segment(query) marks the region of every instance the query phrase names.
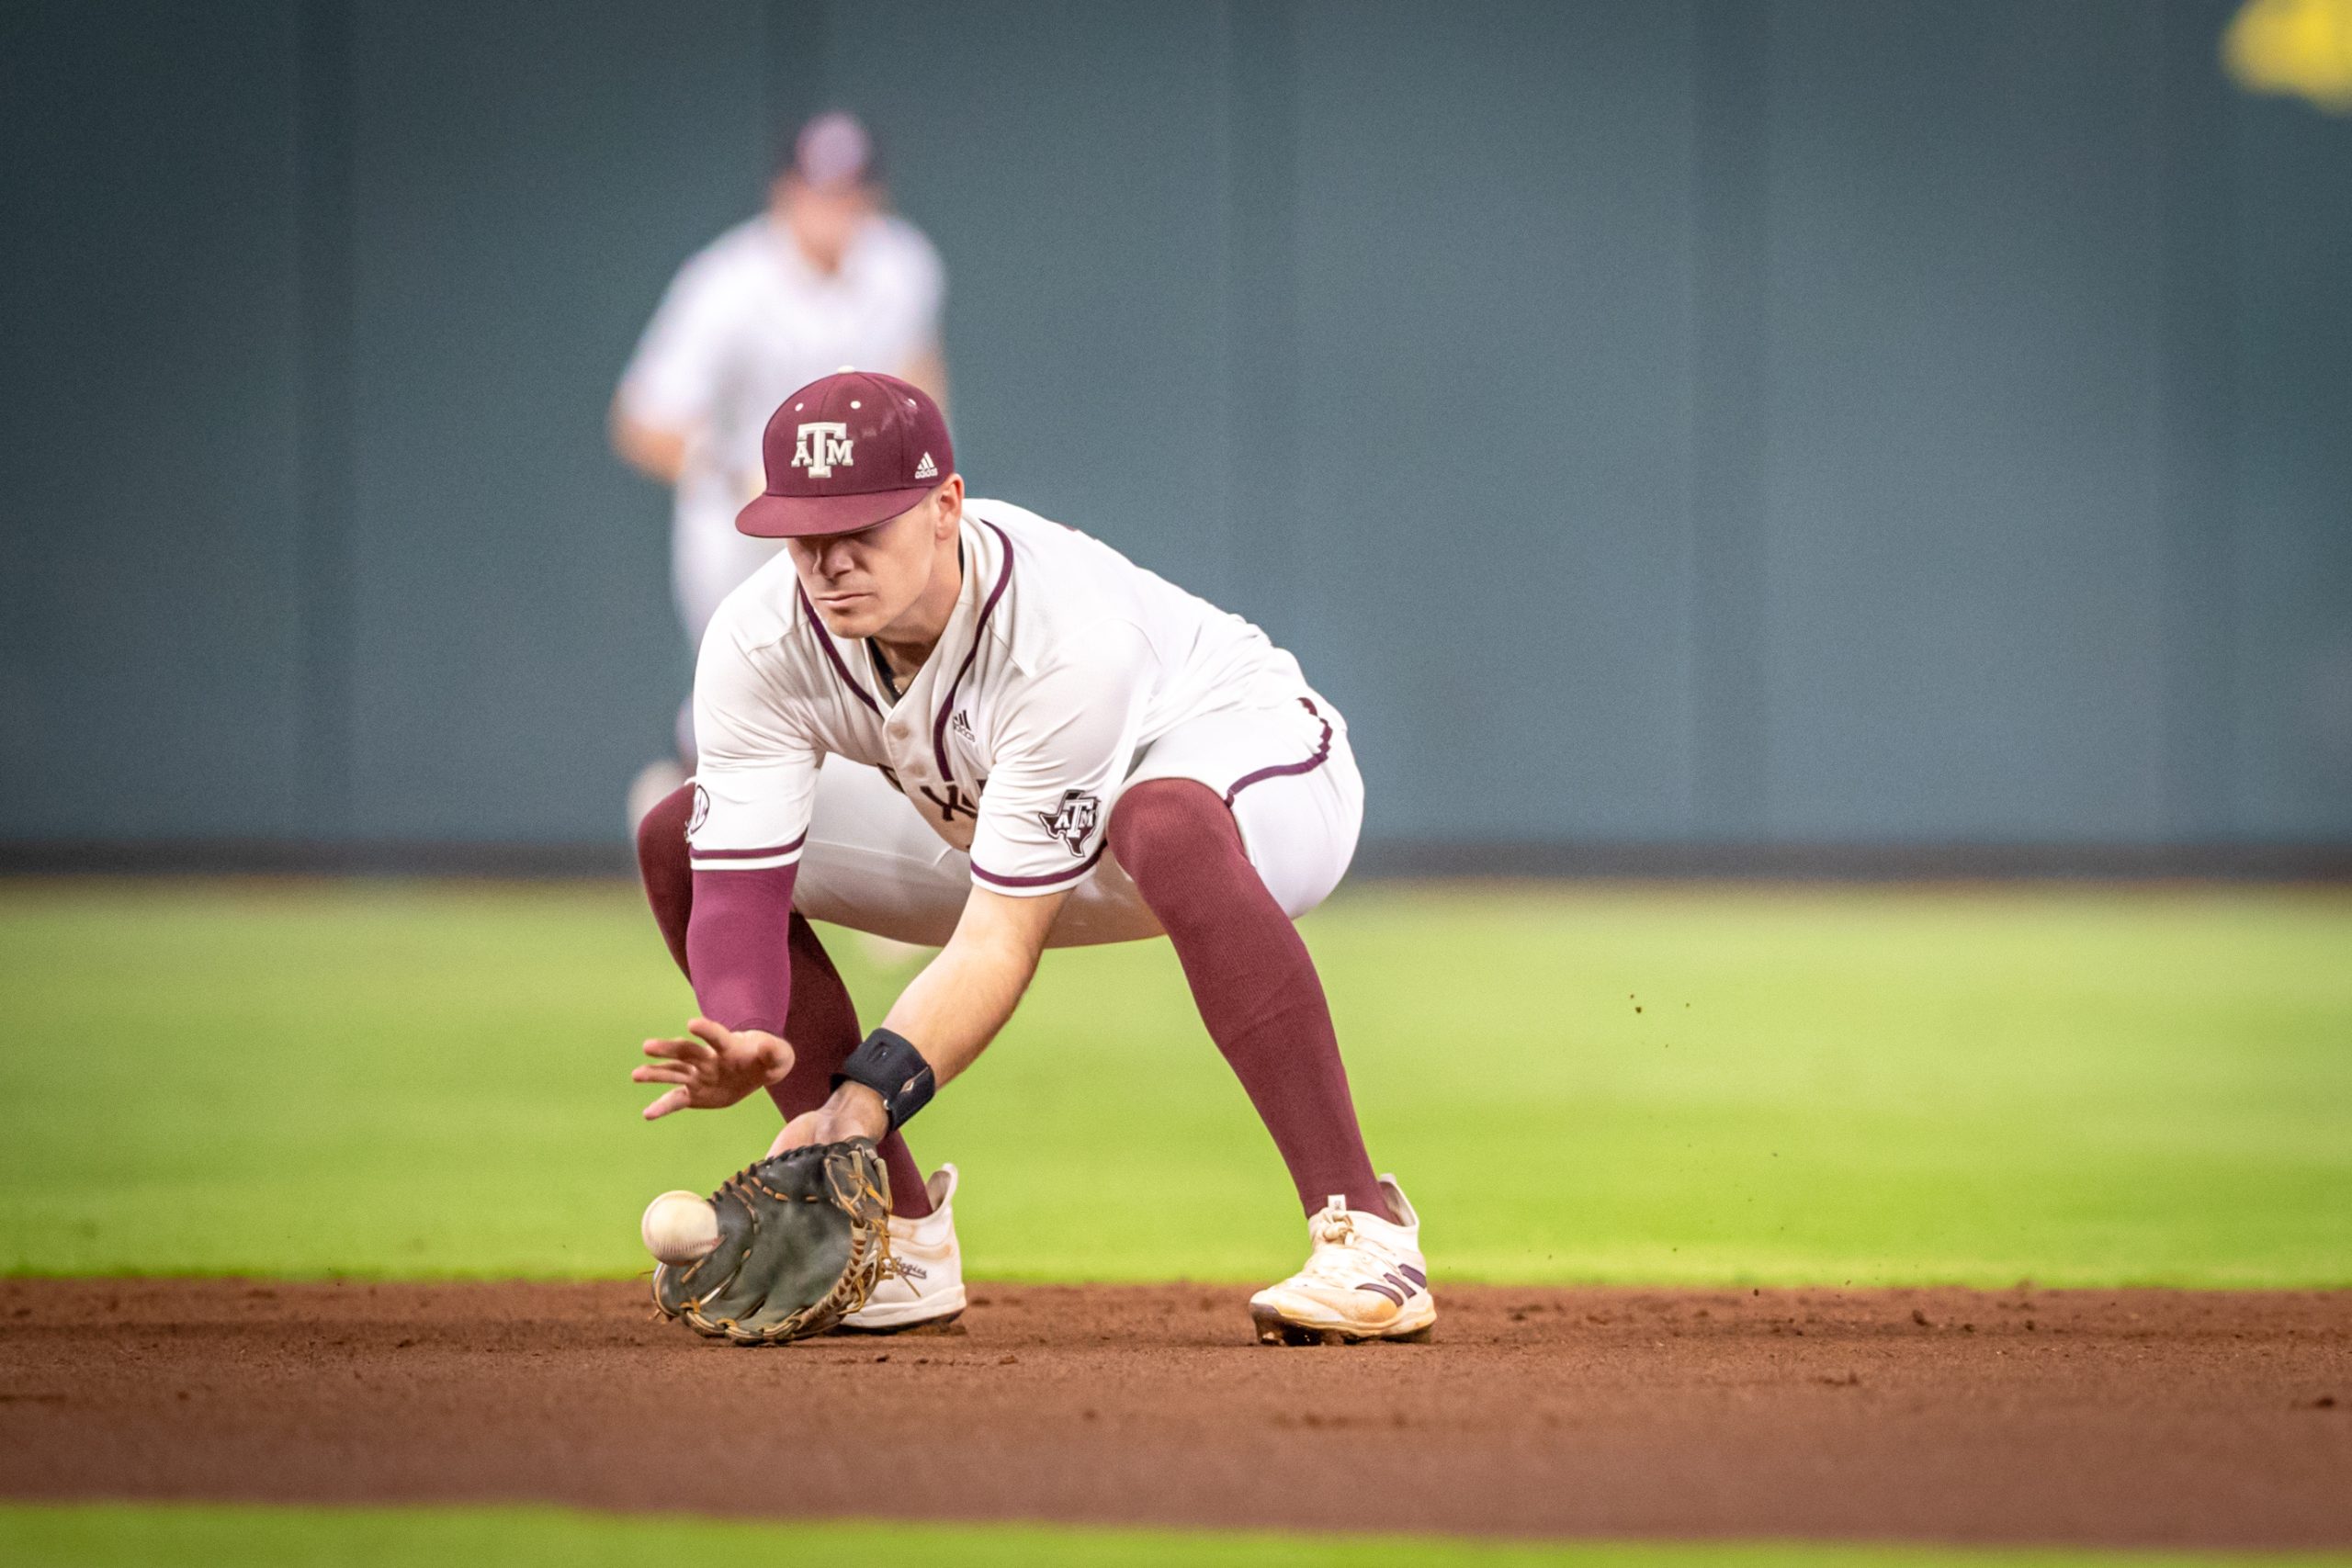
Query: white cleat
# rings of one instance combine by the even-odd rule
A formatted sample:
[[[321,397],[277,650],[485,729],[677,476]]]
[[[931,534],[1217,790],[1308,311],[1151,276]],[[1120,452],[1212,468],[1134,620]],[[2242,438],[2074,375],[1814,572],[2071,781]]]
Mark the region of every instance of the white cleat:
[[[1312,1252],[1305,1268],[1290,1278],[1254,1294],[1249,1305],[1261,1342],[1271,1344],[1350,1343],[1369,1339],[1426,1339],[1436,1314],[1419,1238],[1419,1218],[1392,1175],[1380,1177],[1381,1189],[1402,1224],[1349,1211],[1343,1197],[1336,1194],[1308,1222]]]
[[[933,1213],[919,1219],[888,1218],[891,1256],[865,1304],[842,1320],[840,1330],[876,1333],[944,1325],[959,1315],[967,1303],[961,1270],[960,1247],[954,1229],[952,1201],[959,1179],[956,1166],[944,1163],[925,1183]]]

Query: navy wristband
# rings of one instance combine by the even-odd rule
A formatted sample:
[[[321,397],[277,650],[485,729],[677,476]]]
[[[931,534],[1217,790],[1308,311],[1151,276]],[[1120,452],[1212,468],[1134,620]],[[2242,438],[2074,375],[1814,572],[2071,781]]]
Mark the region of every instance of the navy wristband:
[[[875,1091],[881,1098],[892,1130],[901,1126],[931,1100],[936,1087],[933,1072],[910,1042],[888,1029],[876,1029],[847,1057],[831,1081],[835,1089],[845,1081],[858,1083]]]

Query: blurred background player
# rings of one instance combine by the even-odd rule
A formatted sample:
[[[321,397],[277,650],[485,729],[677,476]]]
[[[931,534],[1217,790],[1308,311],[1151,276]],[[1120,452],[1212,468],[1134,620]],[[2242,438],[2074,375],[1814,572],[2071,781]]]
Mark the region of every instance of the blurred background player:
[[[772,182],[768,209],[720,235],[680,268],[644,332],[616,392],[609,418],[613,447],[633,468],[673,488],[673,586],[690,647],[696,647],[719,602],[775,553],[775,544],[737,533],[735,513],[764,488],[760,439],[769,415],[791,390],[844,366],[897,374],[944,404],[947,378],[940,337],[945,272],[933,246],[914,225],[889,210],[872,138],[856,117],[834,110],[812,118],[795,138],[791,158]],[[680,709],[676,758],[649,763],[630,787],[629,822],[683,782],[695,755],[689,709]]]

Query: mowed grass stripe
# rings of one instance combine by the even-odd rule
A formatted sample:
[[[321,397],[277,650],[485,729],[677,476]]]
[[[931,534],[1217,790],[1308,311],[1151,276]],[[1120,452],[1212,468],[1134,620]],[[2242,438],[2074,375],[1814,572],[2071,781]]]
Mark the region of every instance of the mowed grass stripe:
[[[357,1568],[452,1562],[497,1562],[508,1568],[639,1568],[648,1562],[855,1562],[876,1568],[1107,1565],[1111,1568],[1366,1568],[1388,1562],[1427,1568],[2188,1568],[2201,1564],[2352,1564],[2352,1555],[2190,1554],[2048,1549],[1985,1549],[1830,1543],[1510,1543],[1427,1538],[1158,1531],[1008,1525],[949,1526],[892,1522],[763,1523],[670,1516],[616,1516],[543,1507],[419,1509],[300,1509],[190,1505],[0,1506],[0,1556],[28,1568],[156,1568],[233,1562],[254,1568],[330,1563]]]
[[[2336,892],[2244,890],[1374,887],[1349,890],[1305,924],[1331,993],[1376,1162],[1405,1179],[1440,1280],[2048,1284],[2337,1285],[2352,1282],[2352,898]],[[645,1033],[675,1029],[692,1004],[628,885],[0,883],[0,1268],[21,1273],[228,1272],[293,1276],[620,1276],[641,1269],[635,1216],[655,1190],[711,1185],[763,1149],[775,1118],[764,1101],[644,1125],[628,1073]],[[1267,1280],[1297,1266],[1303,1232],[1280,1162],[1192,1012],[1172,953],[1158,943],[1053,953],[1012,1028],[910,1131],[919,1156],[963,1165],[959,1216],[973,1271],[1013,1280]],[[832,942],[872,1021],[900,979],[839,932]]]

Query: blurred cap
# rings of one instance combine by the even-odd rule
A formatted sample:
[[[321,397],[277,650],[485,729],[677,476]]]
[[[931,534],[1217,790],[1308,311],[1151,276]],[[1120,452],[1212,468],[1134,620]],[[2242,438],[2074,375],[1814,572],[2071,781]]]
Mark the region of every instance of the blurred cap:
[[[858,185],[874,177],[876,161],[876,149],[871,136],[859,119],[845,111],[831,111],[817,116],[802,127],[796,139],[791,171],[810,186],[831,189]]]
[[[956,470],[945,420],[934,401],[916,386],[894,377],[845,369],[807,385],[781,403],[764,428],[763,445],[766,490],[738,514],[738,531],[756,537],[784,537],[847,533],[871,527],[909,510]]]

